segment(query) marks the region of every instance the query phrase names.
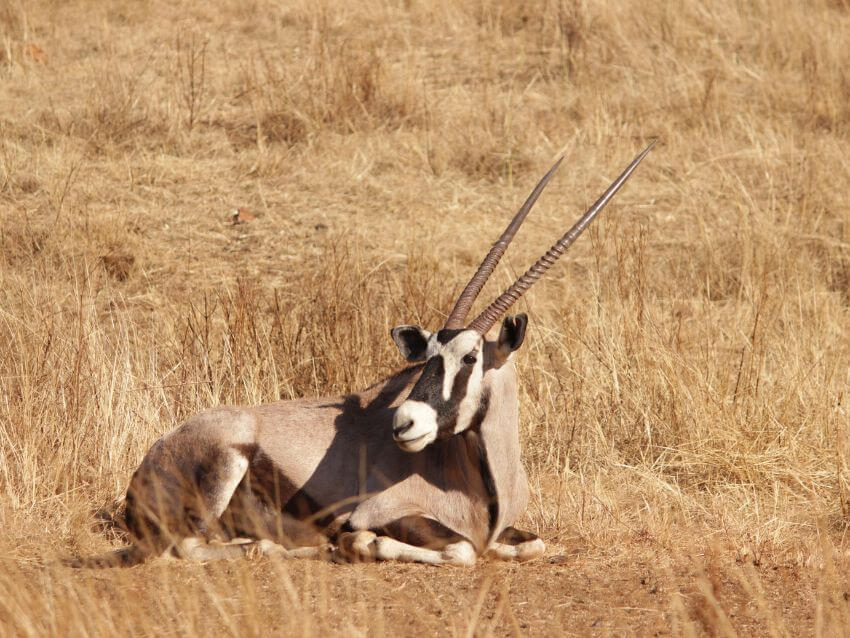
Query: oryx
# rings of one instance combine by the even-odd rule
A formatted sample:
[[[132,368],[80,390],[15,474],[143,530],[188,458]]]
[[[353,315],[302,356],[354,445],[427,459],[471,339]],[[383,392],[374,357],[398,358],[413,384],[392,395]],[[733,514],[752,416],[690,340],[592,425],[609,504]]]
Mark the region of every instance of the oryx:
[[[125,523],[133,544],[114,556],[127,564],[161,552],[201,560],[253,553],[292,556],[315,555],[330,542],[336,558],[470,564],[487,551],[501,558],[529,559],[545,551],[542,539],[511,527],[528,505],[527,478],[521,462],[518,426],[518,382],[512,354],[524,343],[527,315],[501,316],[563,253],[613,197],[655,143],[644,149],[575,225],[523,275],[468,325],[465,320],[472,304],[561,160],[542,178],[465,287],[442,328],[432,333],[417,326],[401,325],[390,332],[405,359],[414,364],[363,391],[340,397],[290,400],[250,407],[217,407],[194,416],[155,442],[133,475],[126,496]],[[216,544],[215,536],[230,542]]]

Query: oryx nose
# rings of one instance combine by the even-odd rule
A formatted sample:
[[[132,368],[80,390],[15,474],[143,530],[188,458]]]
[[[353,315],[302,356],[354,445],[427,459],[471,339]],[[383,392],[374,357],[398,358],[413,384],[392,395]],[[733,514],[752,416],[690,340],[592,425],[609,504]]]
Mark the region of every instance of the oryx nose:
[[[393,431],[393,438],[397,439],[408,431],[412,428],[414,423],[413,420],[409,420],[401,424],[394,426]]]

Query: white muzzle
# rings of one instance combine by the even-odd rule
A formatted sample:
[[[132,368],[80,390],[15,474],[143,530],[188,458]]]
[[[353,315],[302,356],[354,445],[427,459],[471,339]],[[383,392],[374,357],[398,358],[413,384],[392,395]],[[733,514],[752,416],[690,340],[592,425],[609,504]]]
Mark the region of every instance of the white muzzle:
[[[403,450],[411,453],[420,451],[437,438],[438,431],[436,411],[429,404],[419,401],[407,400],[396,410],[393,420],[393,437],[398,446]]]

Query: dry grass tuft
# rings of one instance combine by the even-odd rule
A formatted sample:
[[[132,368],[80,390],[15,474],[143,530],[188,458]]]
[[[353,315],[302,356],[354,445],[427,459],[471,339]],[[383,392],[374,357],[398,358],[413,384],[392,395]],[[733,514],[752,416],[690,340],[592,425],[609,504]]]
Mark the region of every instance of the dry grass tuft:
[[[391,633],[624,633],[832,635],[847,627],[847,527],[850,517],[850,227],[846,149],[850,138],[850,10],[842,1],[735,3],[684,6],[663,0],[648,3],[564,1],[300,3],[233,2],[185,7],[160,1],[10,2],[0,4],[0,411],[0,634]],[[486,564],[470,571],[263,561],[204,566],[153,564],[129,571],[75,572],[49,562],[62,555],[100,551],[119,541],[101,529],[137,463],[155,438],[205,406],[345,392],[368,385],[400,364],[387,332],[397,322],[437,325],[504,221],[557,154],[568,157],[483,297],[490,297],[546,248],[648,138],[662,142],[598,225],[518,307],[531,314],[531,332],[520,358],[523,446],[534,498],[523,523],[548,539],[550,558],[521,567]]]

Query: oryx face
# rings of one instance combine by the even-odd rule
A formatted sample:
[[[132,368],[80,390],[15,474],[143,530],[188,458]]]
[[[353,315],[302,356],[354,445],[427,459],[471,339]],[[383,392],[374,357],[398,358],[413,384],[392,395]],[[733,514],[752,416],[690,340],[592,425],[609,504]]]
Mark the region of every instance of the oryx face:
[[[437,439],[446,439],[479,423],[487,409],[487,395],[484,376],[488,369],[501,366],[512,352],[520,346],[524,338],[527,317],[523,314],[506,318],[497,341],[488,341],[474,329],[443,329],[435,333],[430,333],[416,326],[399,326],[392,331],[392,335],[402,353],[409,361],[425,361],[421,376],[411,391],[406,401],[397,408],[393,422],[393,438],[400,447],[407,452],[418,452]]]

